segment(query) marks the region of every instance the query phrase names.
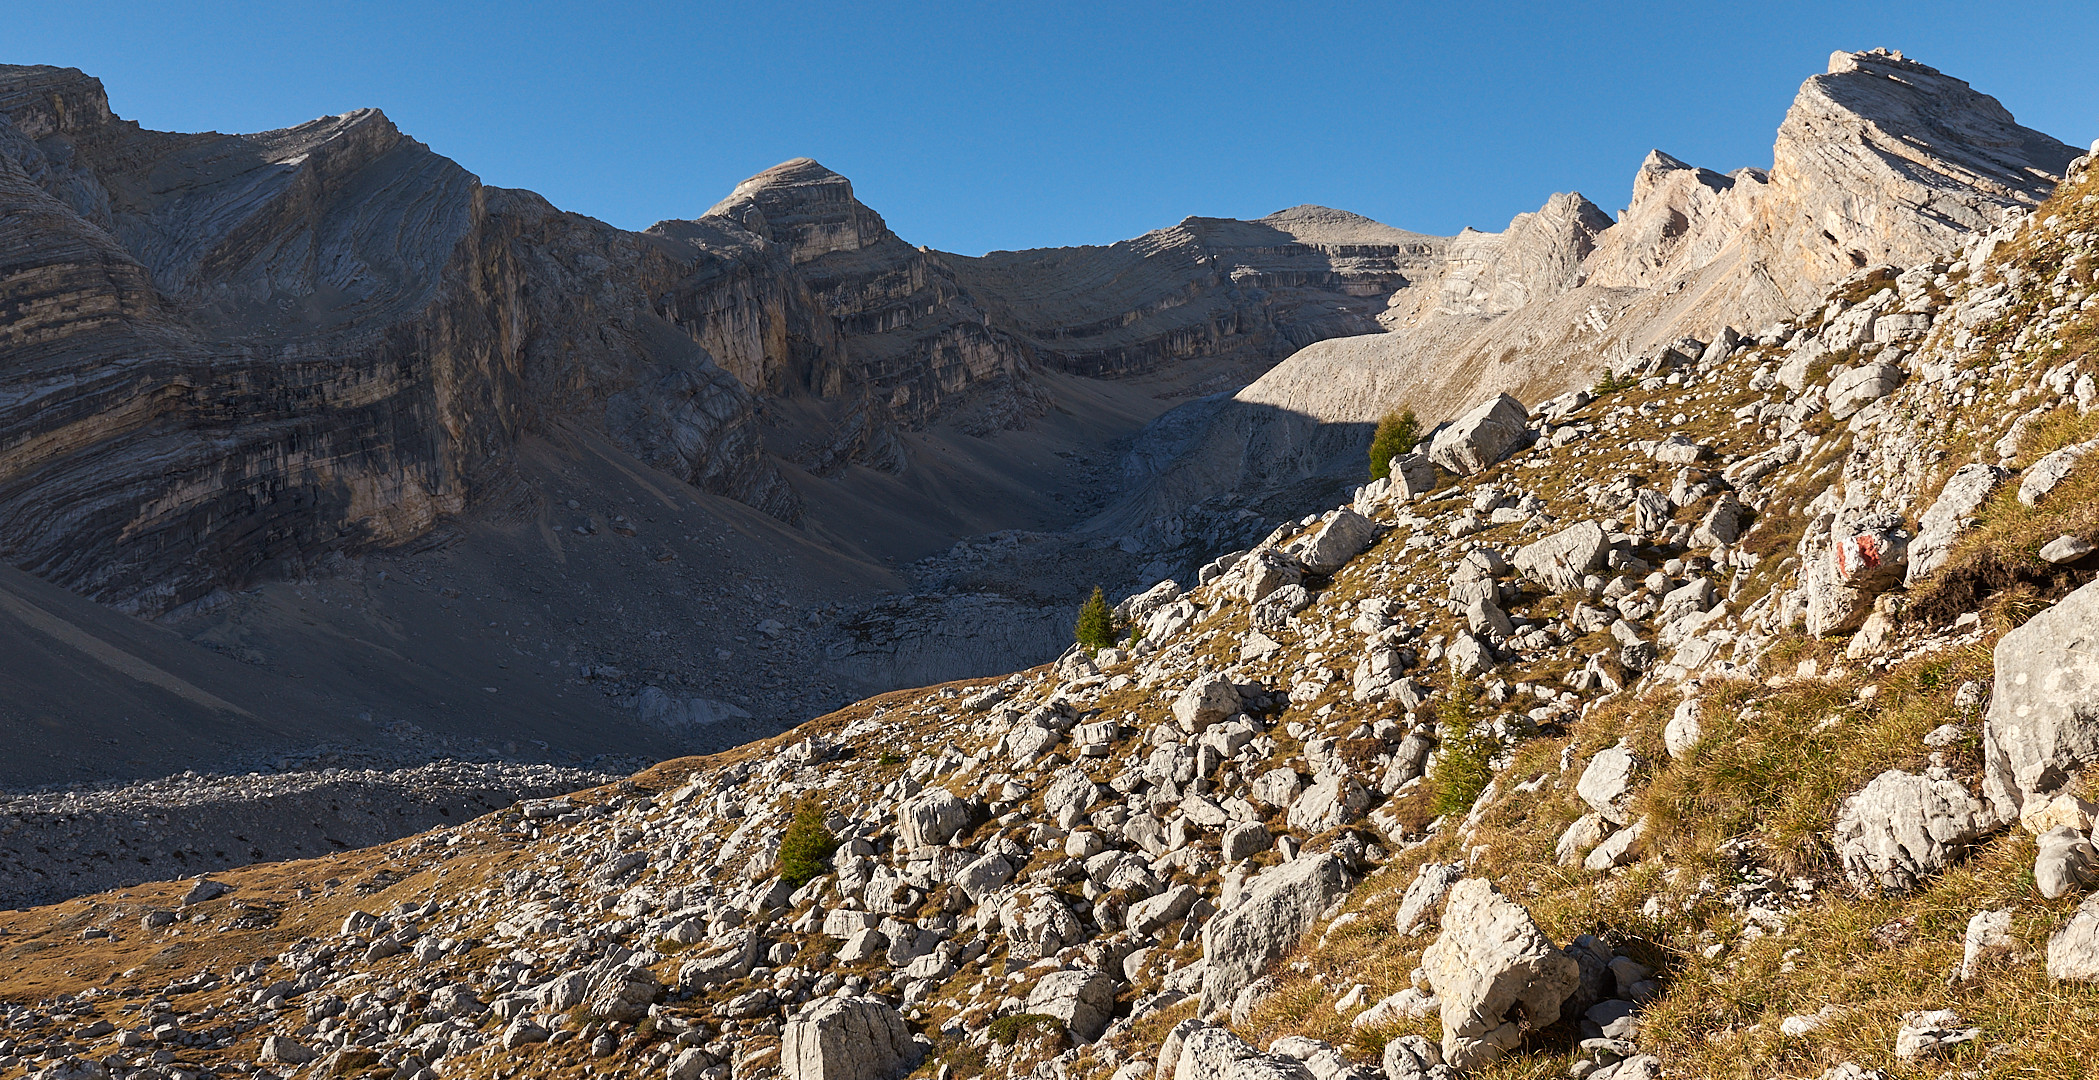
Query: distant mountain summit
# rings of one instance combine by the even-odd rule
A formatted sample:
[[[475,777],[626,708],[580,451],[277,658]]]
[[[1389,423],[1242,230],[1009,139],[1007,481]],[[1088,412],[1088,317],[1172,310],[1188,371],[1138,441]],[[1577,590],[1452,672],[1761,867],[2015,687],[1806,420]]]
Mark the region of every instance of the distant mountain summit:
[[[1115,529],[1172,513],[1220,491],[1277,489],[1319,475],[1354,475],[1371,424],[1386,411],[1409,406],[1432,423],[1498,391],[1532,402],[1592,384],[1604,370],[1631,370],[1683,337],[1707,343],[1728,332],[1753,333],[1809,304],[1835,282],[1869,265],[1907,266],[1958,248],[1962,238],[1994,227],[2002,213],[2038,204],[2080,151],[2021,125],[1995,99],[1898,52],[1833,53],[1827,72],[1806,79],[1777,131],[1771,170],[1745,168],[1723,175],[1653,150],[1636,171],[1632,203],[1614,221],[1577,194],[1557,195],[1498,234],[1467,232],[1452,240],[1432,269],[1396,291],[1381,322],[1392,332],[1312,343],[1222,405],[1204,404],[1205,420],[1170,415],[1157,422],[1170,439],[1150,439],[1149,477],[1111,518]]]

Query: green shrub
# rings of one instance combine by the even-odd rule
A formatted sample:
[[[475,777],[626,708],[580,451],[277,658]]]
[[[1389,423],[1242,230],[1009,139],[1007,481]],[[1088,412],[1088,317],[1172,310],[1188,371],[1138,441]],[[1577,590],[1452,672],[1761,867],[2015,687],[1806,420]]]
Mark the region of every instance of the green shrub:
[[[1081,607],[1075,627],[1075,640],[1090,653],[1115,645],[1117,640],[1112,611],[1101,588],[1096,586],[1088,600]]]
[[[1492,761],[1502,748],[1489,727],[1479,721],[1476,708],[1477,689],[1471,683],[1461,683],[1453,686],[1449,695],[1437,710],[1443,730],[1440,755],[1430,778],[1435,790],[1432,808],[1436,815],[1459,815],[1468,812],[1493,777]]]
[[[1373,480],[1389,477],[1391,458],[1407,453],[1418,443],[1420,438],[1418,418],[1411,408],[1399,413],[1387,413],[1377,425],[1369,450],[1369,477]]]
[[[1024,1032],[1032,1029],[1048,1033],[1061,1033],[1064,1026],[1062,1021],[1053,1016],[1042,1014],[1023,1013],[1004,1016],[993,1020],[988,1026],[988,1035],[1002,1045],[1010,1046],[1015,1044]]]
[[[779,874],[785,880],[798,887],[824,873],[826,861],[837,848],[838,842],[824,823],[825,811],[821,804],[812,800],[802,802],[782,837],[776,863]]]

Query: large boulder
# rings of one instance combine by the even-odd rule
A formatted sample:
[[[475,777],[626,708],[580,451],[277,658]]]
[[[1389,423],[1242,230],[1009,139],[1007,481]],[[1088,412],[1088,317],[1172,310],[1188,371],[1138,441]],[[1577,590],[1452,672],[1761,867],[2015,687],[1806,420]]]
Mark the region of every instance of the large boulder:
[[[1520,1043],[1525,1033],[1549,1026],[1558,1020],[1562,1004],[1580,983],[1579,962],[1553,946],[1522,907],[1506,898],[1486,880],[1471,877],[1451,887],[1445,907],[1442,932],[1423,954],[1421,968],[1440,1002],[1444,1033],[1442,1050],[1445,1063],[1462,1073],[1489,1063]]]
[[[1984,791],[2000,818],[2017,819],[2031,801],[2051,797],[2089,764],[2099,760],[2099,618],[2099,582],[2083,586],[2006,635],[1996,645],[1994,686],[1984,731]]]
[[[1827,546],[1811,543],[1802,574],[1807,632],[1816,637],[1857,628],[1874,598],[1906,577],[1908,537],[1898,512],[1869,509],[1849,509],[1828,517],[1828,530],[1823,536]]]
[[[1292,803],[1288,815],[1289,826],[1309,834],[1321,833],[1349,823],[1360,817],[1369,804],[1369,792],[1359,783],[1348,776],[1322,775]]]
[[[1891,363],[1876,362],[1849,369],[1832,380],[1827,392],[1828,409],[1832,418],[1838,420],[1847,419],[1869,404],[1893,393],[1905,381],[1906,375],[1900,367]]]
[[[1167,1052],[1176,1048],[1171,1036],[1162,1048],[1160,1074],[1173,1080],[1316,1080],[1303,1062],[1281,1055],[1263,1054],[1224,1028],[1201,1026],[1185,1032],[1173,1057],[1171,1074],[1165,1072]]]
[[[1446,650],[1445,657],[1452,674],[1460,678],[1470,678],[1486,674],[1495,668],[1497,661],[1491,648],[1472,633],[1462,630],[1455,633],[1452,641]]]
[[[974,813],[972,804],[945,789],[936,788],[925,792],[903,803],[898,812],[899,834],[911,848],[941,846],[970,824]]]
[[[2053,980],[2078,982],[2099,982],[2099,896],[2084,900],[2071,919],[2051,937],[2046,950],[2046,972]]]
[[[1171,712],[1180,727],[1189,734],[1200,733],[1212,724],[1222,721],[1242,710],[1243,701],[1236,684],[1224,676],[1212,674],[1200,677],[1172,703]]]
[[[1341,509],[1304,539],[1292,545],[1291,552],[1305,571],[1320,575],[1330,575],[1340,570],[1349,561],[1369,548],[1378,536],[1378,526],[1368,518],[1349,509]]]
[[[1508,394],[1501,394],[1480,404],[1447,424],[1431,439],[1428,454],[1434,463],[1448,471],[1462,475],[1472,475],[1500,461],[1522,446],[1528,439],[1528,411],[1522,403]]]
[[[1428,918],[1439,909],[1453,884],[1462,878],[1464,867],[1462,863],[1427,863],[1420,868],[1414,880],[1404,892],[1395,917],[1395,929],[1401,936],[1411,936],[1425,929]]]
[[[1691,539],[1691,547],[1710,547],[1734,544],[1741,537],[1745,509],[1732,493],[1722,493],[1694,530]]]
[[[1409,1035],[1389,1040],[1384,1047],[1382,1062],[1386,1080],[1455,1080],[1458,1074],[1442,1063],[1441,1047],[1420,1035]]]
[[[2041,834],[2037,842],[2037,853],[2033,874],[2037,890],[2047,899],[2056,899],[2075,891],[2082,891],[2099,882],[2099,856],[2083,832],[2068,826],[2056,826]]]
[[[916,1069],[921,1057],[920,1049],[898,1011],[880,998],[869,996],[834,996],[817,1000],[785,1025],[779,1057],[786,1080],[884,1080]]]
[[[1389,489],[1391,498],[1398,501],[1409,501],[1433,491],[1437,475],[1434,461],[1427,454],[1409,453],[1393,457],[1390,461]]]
[[[2017,494],[2018,501],[2027,506],[2036,506],[2054,491],[2081,460],[2099,446],[2099,439],[2060,448],[2040,458],[2024,471]]]
[[[1294,559],[1275,551],[1261,551],[1241,559],[1235,566],[1232,572],[1235,577],[1234,588],[1223,591],[1236,591],[1250,604],[1257,604],[1280,588],[1301,583],[1303,569]]]
[[[1848,881],[1865,894],[1914,889],[1929,875],[1947,866],[1990,829],[1993,816],[1962,784],[1948,776],[1918,775],[1888,769],[1843,805],[1834,830],[1834,843]]]
[[[1602,819],[1621,826],[1630,822],[1634,785],[1641,766],[1640,760],[1621,744],[1601,751],[1590,762],[1577,783],[1576,792]]]
[[[596,977],[590,984],[584,1004],[592,1014],[612,1021],[635,1022],[648,1015],[650,1007],[664,995],[664,987],[647,968],[616,967]]]
[[[1943,565],[1959,533],[1968,527],[1981,508],[2012,475],[2010,471],[1993,465],[1974,463],[1959,468],[1946,482],[1937,498],[1919,519],[1919,530],[1909,546],[1905,582],[1913,585]]]
[[[1182,595],[1178,583],[1171,579],[1160,580],[1148,591],[1126,597],[1114,609],[1115,620],[1120,624],[1143,624],[1156,612],[1175,602]]]
[[[706,954],[683,963],[678,972],[678,988],[688,993],[727,983],[747,976],[756,964],[764,940],[750,929],[736,929],[718,938]]]
[[[1261,975],[1267,966],[1291,947],[1335,901],[1345,896],[1351,883],[1346,869],[1337,855],[1324,854],[1299,858],[1251,878],[1235,908],[1210,918],[1203,930],[1205,966],[1199,1015],[1209,1015],[1213,1010],[1230,1004],[1238,991]]]
[[[1555,591],[1564,592],[1580,587],[1585,576],[1603,568],[1610,549],[1608,538],[1600,525],[1593,521],[1584,521],[1560,530],[1519,550],[1513,561],[1516,568]]]
[[[1115,985],[1112,978],[1097,968],[1054,972],[1039,979],[1028,994],[1026,1011],[1054,1017],[1065,1025],[1075,1042],[1086,1043],[1098,1039],[1111,1019],[1115,1005]]]

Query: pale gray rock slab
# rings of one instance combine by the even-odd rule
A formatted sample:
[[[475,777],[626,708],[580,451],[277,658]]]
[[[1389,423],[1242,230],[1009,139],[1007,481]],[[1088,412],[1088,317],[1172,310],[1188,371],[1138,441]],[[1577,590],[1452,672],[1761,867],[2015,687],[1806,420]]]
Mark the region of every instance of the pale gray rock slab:
[[[1951,475],[1930,507],[1920,516],[1918,532],[1910,545],[1904,583],[1915,584],[1943,565],[1959,533],[1968,527],[1980,509],[2012,475],[2009,470],[1983,463],[1963,465]]]
[[[1310,1070],[1301,1062],[1287,1056],[1263,1054],[1224,1028],[1199,1026],[1183,1035],[1171,1080],[1315,1080]]]
[[[1293,769],[1286,767],[1279,767],[1263,773],[1255,779],[1249,796],[1257,801],[1272,807],[1286,808],[1293,804],[1304,789],[1303,777]]]
[[[2068,982],[2099,983],[2099,896],[2084,900],[2070,919],[2051,937],[2046,949],[2046,970],[2051,979]]]
[[[650,1006],[662,998],[665,989],[648,969],[617,967],[593,979],[583,1003],[595,1015],[620,1022],[634,1022],[648,1015]]]
[[[319,1056],[315,1049],[287,1037],[273,1035],[265,1038],[260,1051],[260,1060],[269,1063],[297,1066],[308,1064]]]
[[[1576,786],[1577,795],[1597,814],[1605,820],[1621,826],[1629,823],[1634,784],[1642,766],[1641,761],[1629,750],[1621,745],[1599,752],[1586,767]]]
[[[1366,789],[1351,776],[1322,775],[1292,803],[1288,815],[1289,827],[1311,834],[1321,833],[1355,821],[1368,808],[1370,797]]]
[[[1557,592],[1564,592],[1580,587],[1585,576],[1602,569],[1610,548],[1608,538],[1599,524],[1593,521],[1585,521],[1567,527],[1518,551],[1513,561],[1517,569]]]
[[[1664,594],[1654,619],[1657,625],[1666,625],[1691,615],[1700,614],[1712,608],[1718,600],[1718,591],[1709,579],[1700,577]]]
[[[1995,670],[1992,693],[1984,728],[1985,793],[2001,818],[2016,819],[2034,799],[2052,795],[2099,758],[2099,649],[2099,583],[2084,585],[2001,638],[1994,651]]]
[[[1410,936],[1425,931],[1431,918],[1438,912],[1452,885],[1463,877],[1464,866],[1459,863],[1427,863],[1422,866],[1403,894],[1395,916],[1395,929],[1401,936]]]
[[[1556,843],[1555,851],[1557,862],[1563,866],[1582,865],[1589,852],[1597,847],[1610,834],[1610,824],[1600,815],[1592,811],[1580,817],[1565,829]]]
[[[897,820],[899,834],[910,847],[918,848],[943,845],[959,831],[968,826],[974,815],[974,809],[969,802],[943,788],[934,788],[907,801],[898,809]]]
[[[1431,439],[1428,454],[1437,465],[1458,475],[1472,475],[1500,461],[1522,445],[1528,438],[1528,410],[1513,396],[1500,394],[1477,405],[1452,420]]]
[[[1509,900],[1484,879],[1469,878],[1452,885],[1443,913],[1442,932],[1423,954],[1422,970],[1441,1003],[1443,1058],[1450,1067],[1466,1072],[1497,1059],[1520,1043],[1526,1031],[1548,1026],[1558,1019],[1562,1005],[1580,982],[1579,963],[1552,945],[1521,906]]]
[[[2013,911],[2009,908],[1979,912],[1971,917],[1964,932],[1963,945],[1963,957],[1957,977],[1964,980],[1974,977],[1978,972],[1982,963],[1994,957],[2006,956],[2017,947],[2017,939],[2011,934]]]
[[[1685,757],[1703,736],[1702,711],[1700,699],[1694,697],[1686,699],[1677,706],[1664,730],[1664,746],[1672,759]]]
[[[1236,862],[1268,850],[1272,847],[1273,839],[1267,827],[1258,820],[1234,823],[1224,831],[1220,846],[1220,854],[1228,862]]]
[[[987,854],[966,865],[953,879],[954,884],[966,894],[972,902],[981,903],[1013,877],[1014,867],[1003,856],[996,854]]]
[[[1352,881],[1340,859],[1332,854],[1304,856],[1259,874],[1246,885],[1238,905],[1206,922],[1203,932],[1205,967],[1199,1016],[1230,1003],[1241,988],[1259,976],[1271,962],[1294,945],[1333,903],[1345,895]]]
[[[1670,435],[1655,446],[1650,453],[1652,458],[1661,464],[1692,465],[1709,455],[1711,448],[1680,435]]]
[[[1583,860],[1584,868],[1594,871],[1601,871],[1624,865],[1635,860],[1640,852],[1639,844],[1643,834],[1642,823],[1637,822],[1614,832],[1593,848]]]
[[[1421,1035],[1408,1035],[1388,1040],[1380,1061],[1387,1080],[1453,1080],[1458,1075],[1443,1063],[1441,1046]]]
[[[1827,392],[1828,409],[1832,418],[1838,420],[1847,419],[1869,404],[1893,393],[1906,379],[1906,373],[1897,365],[1881,362],[1864,364],[1847,370],[1833,379]]]
[[[2033,871],[2036,888],[2044,898],[2053,899],[2088,889],[2099,882],[2099,854],[2082,831],[2066,826],[2056,826],[2041,834],[2037,842],[2037,853]]]
[[[1894,1048],[1897,1059],[1909,1060],[1947,1052],[1955,1046],[1982,1037],[1980,1028],[1968,1026],[1957,1013],[1951,1010],[1930,1010],[1903,1013]]]
[[[1172,714],[1183,731],[1195,735],[1213,724],[1227,719],[1241,710],[1244,704],[1236,684],[1222,675],[1205,675],[1176,697],[1171,707]]]
[[[1141,935],[1148,935],[1184,917],[1201,897],[1200,891],[1189,885],[1183,884],[1131,905],[1124,921],[1127,928]]]
[[[2068,535],[2062,535],[2044,545],[2038,552],[2040,558],[2052,564],[2074,563],[2095,551],[2095,545],[2085,538]]]
[[[1507,638],[1514,632],[1509,616],[1493,600],[1478,598],[1471,601],[1466,610],[1467,627],[1474,635],[1489,635],[1500,638]]]
[[[1426,453],[1408,453],[1393,457],[1390,462],[1390,497],[1397,500],[1410,501],[1434,491],[1437,475],[1434,461]]]
[[[1238,592],[1249,604],[1258,604],[1278,589],[1301,583],[1303,570],[1294,559],[1275,551],[1260,551],[1239,561],[1231,572],[1238,580]]]
[[[1307,572],[1319,575],[1331,575],[1370,547],[1380,530],[1376,523],[1352,510],[1342,508],[1315,530],[1312,535],[1294,545],[1290,552]]]
[[[2017,493],[2018,502],[2028,506],[2036,506],[2050,495],[2080,462],[2099,445],[2099,439],[2063,447],[2044,455],[2023,471]]]
[[[1445,652],[1445,658],[1453,674],[1461,678],[1475,677],[1493,670],[1498,663],[1492,650],[1474,634],[1462,630],[1453,635],[1453,639]]]
[[[1848,881],[1867,895],[1914,890],[1927,878],[1960,857],[1995,824],[1989,810],[1958,781],[1946,776],[1917,775],[1888,769],[1845,802],[1834,827],[1833,843]]]
[[[1082,768],[1071,766],[1059,771],[1043,794],[1045,812],[1062,827],[1068,828],[1077,823],[1080,818],[1102,798],[1100,788]]]
[[[1090,1043],[1099,1038],[1111,1019],[1115,1005],[1115,982],[1109,975],[1097,968],[1054,972],[1039,979],[1030,991],[1027,1000],[1027,1011],[1054,1017],[1064,1024],[1075,1042]]]
[[[787,1080],[886,1080],[914,1069],[923,1055],[900,1014],[888,1003],[873,996],[835,996],[817,1000],[787,1022],[782,1032],[780,1065]]]
[[[1715,547],[1734,544],[1741,537],[1744,508],[1732,493],[1723,493],[1706,512],[1692,533],[1691,544],[1695,547]]]

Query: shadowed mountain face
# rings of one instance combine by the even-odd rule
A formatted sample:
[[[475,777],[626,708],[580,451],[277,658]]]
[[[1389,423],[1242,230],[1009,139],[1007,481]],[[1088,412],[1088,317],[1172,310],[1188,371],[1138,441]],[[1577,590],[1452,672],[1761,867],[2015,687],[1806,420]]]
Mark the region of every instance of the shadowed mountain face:
[[[0,66],[0,558],[46,582],[178,630],[178,642],[304,685],[305,720],[267,738],[289,746],[350,716],[376,730],[408,724],[476,745],[509,746],[501,711],[461,710],[431,686],[561,695],[546,731],[599,731],[636,753],[722,744],[880,689],[1000,670],[1047,658],[1067,641],[1069,603],[1093,584],[1133,587],[1257,539],[1355,473],[1370,422],[1404,404],[1435,420],[1499,389],[1533,400],[1645,362],[1666,346],[1782,317],[1862,265],[1924,260],[2045,193],[2073,150],[2016,124],[1995,101],[1923,65],[1880,52],[1839,55],[1803,87],[1778,134],[1772,169],[1716,174],[1656,152],[1640,167],[1633,204],[1615,220],[1577,194],[1557,195],[1501,232],[1424,237],[1326,207],[1295,207],[1256,221],[1196,218],[1114,245],[956,256],[909,245],[828,168],[802,158],[756,174],[703,214],[630,233],[478,180],[367,109],[253,136],[151,132],[113,115],[99,82],[73,69]],[[553,757],[587,755],[592,740],[533,737]],[[122,693],[88,711],[120,726],[133,708]],[[198,703],[152,691],[171,723]]]
[[[251,136],[152,132],[114,115],[99,81],[72,69],[0,66],[0,558],[52,585],[179,630],[178,644],[240,659],[265,686],[308,679],[282,725],[246,741],[290,746],[356,716],[355,731],[463,715],[434,685],[503,686],[504,672],[530,669],[571,691],[547,716],[554,726],[630,725],[606,750],[654,754],[736,705],[763,727],[893,685],[1011,667],[1060,646],[1064,589],[1129,577],[1140,560],[1116,548],[1054,562],[1087,584],[984,577],[930,594],[894,569],[976,535],[1064,529],[1100,507],[1113,447],[1181,398],[1238,387],[1307,341],[1373,330],[1392,290],[1431,267],[1443,244],[1336,211],[1302,207],[1256,223],[1195,219],[1122,245],[965,258],[918,249],[898,237],[832,172],[803,159],[757,174],[704,215],[633,233],[557,209],[533,193],[488,187],[369,109]],[[122,691],[79,708],[119,728],[136,712],[179,724],[203,705],[149,688],[150,710]],[[462,595],[443,604],[408,604],[365,576],[383,555],[394,575]],[[493,714],[445,737],[514,745]],[[327,579],[349,592],[293,596],[271,584]],[[188,765],[246,737],[169,752]],[[500,617],[529,596],[541,609],[531,624]],[[537,733],[557,759],[592,749]],[[73,761],[14,781],[94,771]],[[363,648],[391,659],[373,669],[347,659]],[[49,693],[18,715],[53,718]],[[726,740],[730,729],[709,727],[698,749]],[[455,633],[470,607],[482,632]]]
[[[155,615],[226,586],[343,553],[405,544],[504,484],[520,434],[562,419],[603,430],[628,452],[676,478],[796,523],[806,508],[782,469],[837,477],[851,463],[899,474],[912,460],[897,434],[948,419],[973,435],[1015,428],[1057,405],[1033,374],[1043,364],[1087,375],[1140,373],[1200,361],[1240,381],[1316,337],[1370,331],[1385,296],[1439,243],[1334,212],[1296,210],[1267,223],[1193,222],[1116,247],[969,260],[918,250],[894,235],[840,176],[804,159],[756,175],[705,215],[633,234],[557,210],[532,194],[488,188],[369,109],[257,135],[152,133],[113,115],[98,82],[69,68],[0,68],[0,197],[5,199],[0,438],[0,552],[17,565],[126,610]]]

